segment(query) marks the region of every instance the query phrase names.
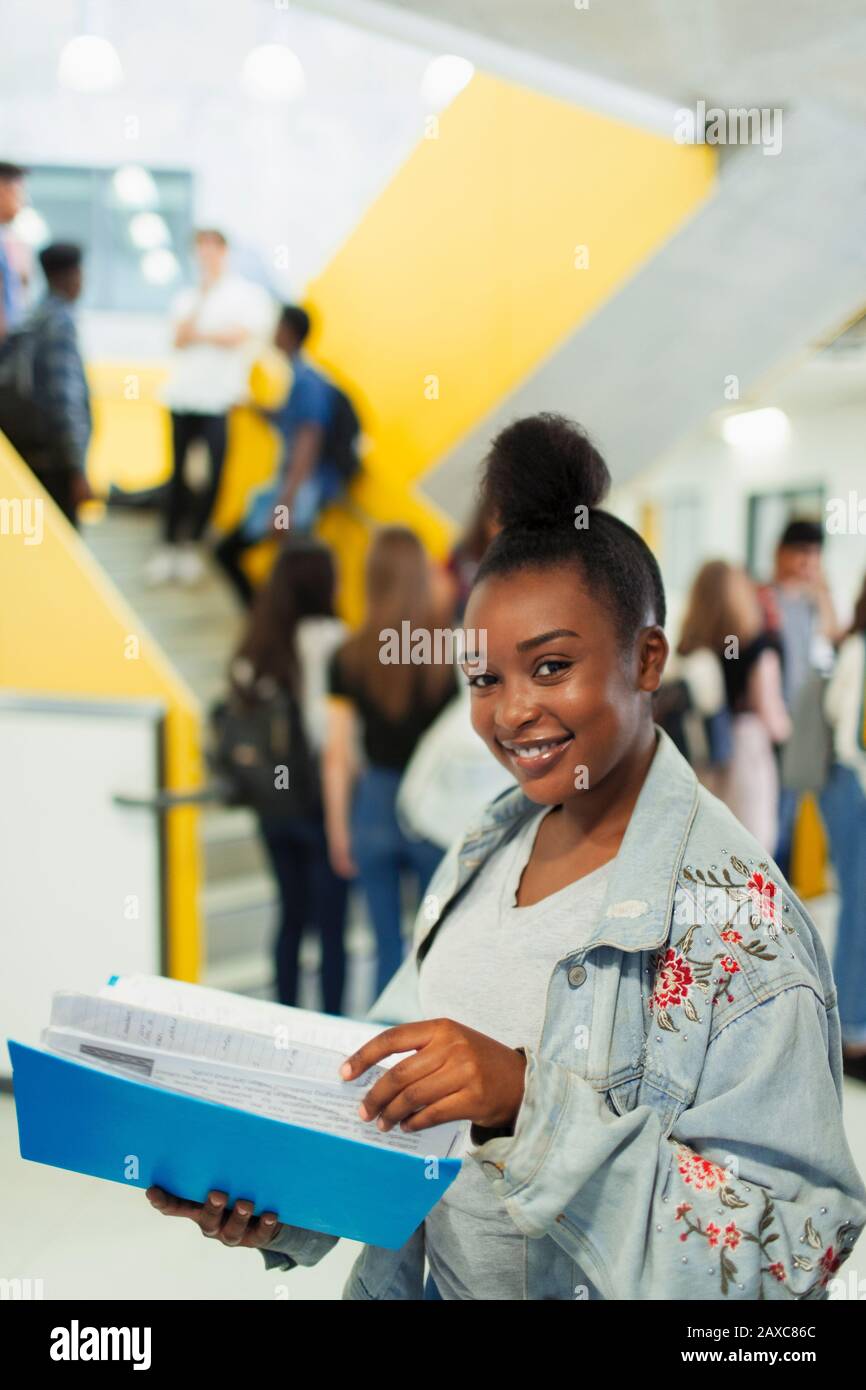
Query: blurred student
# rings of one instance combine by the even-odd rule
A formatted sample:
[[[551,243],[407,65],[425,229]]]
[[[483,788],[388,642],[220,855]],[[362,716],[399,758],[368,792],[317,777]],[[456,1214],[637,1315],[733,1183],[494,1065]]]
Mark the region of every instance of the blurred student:
[[[855,608],[853,623],[839,650],[836,666],[824,698],[824,711],[832,730],[834,761],[819,803],[828,829],[829,847],[837,878],[839,905],[833,965],[837,984],[843,1053],[843,1070],[849,1075],[866,1083],[866,712],[866,585],[865,581]]]
[[[420,897],[442,856],[442,847],[423,838],[410,838],[400,826],[395,809],[400,780],[419,739],[458,690],[453,663],[383,660],[388,634],[402,634],[404,621],[422,653],[425,636],[434,654],[433,631],[438,616],[432,601],[429,563],[421,543],[411,530],[388,526],[376,536],[368,556],[366,578],[367,615],[363,626],[340,647],[330,665],[328,734],[324,758],[324,788],[327,832],[332,864],[340,875],[360,877],[377,941],[377,994],[397,970],[402,960],[401,877],[407,871],[416,875]],[[359,735],[366,761],[362,768],[356,750]]]
[[[290,358],[293,382],[283,406],[266,414],[282,436],[281,461],[275,478],[251,495],[243,520],[216,546],[215,555],[243,604],[250,605],[254,590],[240,562],[247,550],[269,537],[285,538],[286,532],[301,533],[310,531],[321,509],[340,494],[346,482],[330,447],[339,396],[333,384],[311,364],[301,350],[310,330],[310,319],[304,308],[289,304],[282,309],[275,336],[275,346]]]
[[[348,884],[329,863],[321,801],[319,759],[325,734],[327,674],[330,658],[346,636],[346,627],[334,614],[334,567],[330,552],[321,544],[302,538],[292,540],[280,553],[267,582],[259,592],[249,623],[230,669],[234,708],[232,729],[235,746],[249,758],[251,749],[262,750],[266,784],[254,808],[279,892],[280,916],[274,948],[279,1002],[294,1006],[298,1001],[299,950],[305,927],[313,927],[320,939],[323,1009],[331,1014],[342,1012],[345,971],[344,930]],[[285,786],[274,774],[285,764]]]
[[[451,582],[455,617],[457,621],[462,620],[469,594],[482,559],[489,545],[500,529],[497,519],[488,500],[481,498],[476,501],[468,523],[462,535],[452,550],[445,566],[445,572]]]
[[[794,518],[787,524],[776,547],[774,579],[760,591],[768,626],[780,635],[782,656],[782,689],[786,707],[792,718],[796,713],[797,703],[811,673],[816,670],[828,671],[832,663],[834,646],[842,637],[829,588],[822,568],[823,526],[814,520]],[[798,800],[797,792],[784,787],[780,789],[778,836],[775,857],[784,874],[788,875]]]
[[[776,846],[779,779],[774,748],[789,737],[791,726],[782,695],[782,666],[778,636],[767,629],[756,586],[744,569],[716,560],[702,567],[695,580],[679,645],[683,654],[705,649],[713,653],[721,664],[731,722],[729,759],[718,780],[716,792],[770,855]]]
[[[708,562],[702,567],[693,581],[677,647],[670,657],[655,703],[655,721],[668,732],[679,749],[688,759],[703,785],[718,796],[725,768],[730,759],[732,728],[722,665],[718,651],[717,612],[727,567],[723,562]]]
[[[27,171],[19,165],[0,160],[0,340],[20,325],[24,315],[24,298],[20,272],[6,239],[6,230],[15,219],[25,204],[25,179]]]
[[[84,472],[92,425],[89,389],[79,346],[74,308],[83,288],[82,251],[76,244],[55,242],[44,248],[39,257],[47,288],[44,298],[23,325],[8,340],[8,349],[22,369],[13,371],[19,382],[19,390],[3,390],[0,423],[17,451],[70,522],[76,524],[76,508],[92,495]]]
[[[680,670],[695,693],[695,709],[713,711],[718,690],[706,652],[721,666],[728,719],[723,731],[726,748],[709,752],[710,786],[769,853],[773,853],[777,831],[778,775],[774,745],[782,743],[792,729],[781,691],[780,640],[768,629],[755,585],[744,570],[724,560],[713,560],[700,569],[691,591],[680,640]]]
[[[204,570],[197,547],[208,524],[217,497],[226,454],[229,411],[247,396],[249,373],[257,346],[270,331],[272,308],[268,294],[260,287],[230,272],[228,239],[217,229],[202,229],[195,234],[194,249],[199,271],[199,285],[181,291],[172,308],[174,358],[164,396],[171,413],[172,443],[172,471],[167,490],[163,520],[164,546],[149,561],[145,577],[154,585],[177,579],[185,583],[197,583]],[[195,441],[206,445],[210,460],[210,476],[205,488],[195,492],[186,479],[187,451]]]

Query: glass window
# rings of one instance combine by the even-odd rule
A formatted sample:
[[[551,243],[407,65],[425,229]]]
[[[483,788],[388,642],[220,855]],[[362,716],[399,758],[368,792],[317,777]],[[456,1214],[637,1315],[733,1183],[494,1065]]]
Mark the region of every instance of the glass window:
[[[192,174],[184,171],[159,171],[132,164],[116,169],[94,169],[53,166],[32,167],[27,181],[30,202],[48,229],[41,241],[73,241],[85,250],[85,290],[82,302],[87,309],[164,313],[178,288],[189,277],[193,195]]]

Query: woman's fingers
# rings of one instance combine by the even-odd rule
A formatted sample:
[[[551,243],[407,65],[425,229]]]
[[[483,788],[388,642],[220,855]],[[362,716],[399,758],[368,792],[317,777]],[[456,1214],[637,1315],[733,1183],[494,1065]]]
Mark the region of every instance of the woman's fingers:
[[[361,1103],[367,1119],[375,1119],[405,1095],[407,1088],[414,1092],[419,1084],[440,1071],[447,1060],[447,1051],[441,1048],[427,1047],[402,1060],[386,1071],[365,1095]],[[387,1115],[387,1119],[402,1118],[394,1112]],[[401,1113],[411,1113],[411,1104]]]
[[[376,1124],[382,1130],[390,1130],[394,1125],[461,1090],[461,1080],[455,1073],[455,1069],[444,1062],[438,1069],[421,1078],[411,1081],[381,1108]]]
[[[199,1209],[198,1222],[203,1234],[207,1236],[216,1236],[220,1231],[227,1203],[227,1194],[218,1190],[213,1190],[209,1192],[206,1200]]]
[[[253,1213],[254,1204],[246,1199],[238,1199],[228,1214],[218,1233],[221,1240],[225,1245],[234,1246],[241,1244],[247,1232],[248,1226]]]
[[[258,1248],[265,1247],[270,1243],[280,1226],[275,1213],[269,1212],[250,1221],[245,1237],[242,1241],[242,1245]]]
[[[158,1186],[152,1186],[146,1190],[146,1195],[153,1206],[164,1215],[173,1216],[182,1216],[198,1221],[201,1210],[201,1204],[180,1198]]]
[[[164,1215],[186,1217],[196,1223],[204,1236],[217,1239],[229,1246],[265,1246],[271,1241],[280,1225],[275,1212],[266,1212],[259,1218],[253,1217],[254,1203],[249,1199],[240,1198],[229,1209],[227,1193],[211,1189],[204,1204],[177,1197],[156,1185],[146,1189],[146,1194],[152,1205]]]
[[[404,1132],[414,1132],[452,1121],[470,1118],[474,1103],[471,1093],[465,1090],[455,1090],[454,1092],[435,1101],[405,1119],[401,1126]]]

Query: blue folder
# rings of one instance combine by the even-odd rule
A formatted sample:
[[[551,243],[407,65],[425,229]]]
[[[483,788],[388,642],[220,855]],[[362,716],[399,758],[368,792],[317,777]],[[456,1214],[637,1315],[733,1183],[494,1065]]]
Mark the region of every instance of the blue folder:
[[[273,1210],[281,1222],[392,1249],[401,1247],[454,1180],[461,1166],[461,1159],[422,1157],[305,1128],[104,1072],[46,1050],[30,1047],[9,1039],[21,1158],[141,1188],[158,1185],[177,1195],[201,1203],[212,1188],[227,1192],[230,1203],[242,1197],[253,1201],[255,1214]],[[137,1159],[136,1177],[125,1176]]]

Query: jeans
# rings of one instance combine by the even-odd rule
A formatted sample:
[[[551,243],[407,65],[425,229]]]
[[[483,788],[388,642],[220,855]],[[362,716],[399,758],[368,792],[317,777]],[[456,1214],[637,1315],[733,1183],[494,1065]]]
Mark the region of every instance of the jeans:
[[[258,539],[247,536],[242,525],[228,532],[217,545],[214,552],[216,560],[229,580],[242,604],[246,607],[251,607],[255,590],[240,562],[246,550],[258,543]]]
[[[833,966],[838,994],[839,1015],[843,1042],[848,1045],[866,1044],[866,795],[855,772],[849,767],[835,763],[820,798],[820,806],[827,828],[831,858],[836,872],[840,900]]]
[[[186,529],[190,540],[199,540],[207,525],[216,500],[225,459],[227,443],[227,416],[185,412],[172,412],[173,470],[169,481],[164,522],[165,542],[174,545]],[[190,443],[200,439],[206,443],[210,457],[211,471],[209,482],[200,493],[194,493],[187,483],[185,475],[186,457]]]
[[[790,871],[795,825],[800,802],[800,793],[784,786],[780,788],[778,806],[778,824],[777,841],[774,857],[782,873],[786,878],[790,878]]]
[[[423,1298],[424,1301],[435,1301],[433,1300],[443,1301],[440,1293],[431,1273],[428,1273],[424,1287]]]
[[[408,870],[416,875],[420,899],[443,855],[443,849],[424,839],[411,840],[402,831],[396,818],[396,798],[402,774],[399,770],[372,765],[363,772],[356,787],[351,820],[351,841],[353,857],[358,867],[360,884],[365,895],[377,943],[376,997],[401,965],[403,954],[401,897],[401,875]]]
[[[260,816],[259,825],[279,888],[280,914],[275,943],[276,976],[279,1002],[290,1005],[297,1004],[300,944],[305,926],[317,930],[321,946],[321,979],[323,1008],[326,1013],[341,1014],[345,974],[344,930],[349,882],[335,873],[329,862],[322,818],[273,819]]]
[[[259,490],[252,496],[248,511],[238,526],[226,534],[216,547],[214,555],[245,607],[251,606],[255,591],[241,564],[242,557],[246,551],[269,537],[281,534],[273,531],[274,509],[282,493],[282,485]],[[295,533],[311,531],[320,511],[341,492],[343,483],[334,466],[326,461],[318,466],[312,476],[304,480],[298,487],[290,513],[290,532]]]

